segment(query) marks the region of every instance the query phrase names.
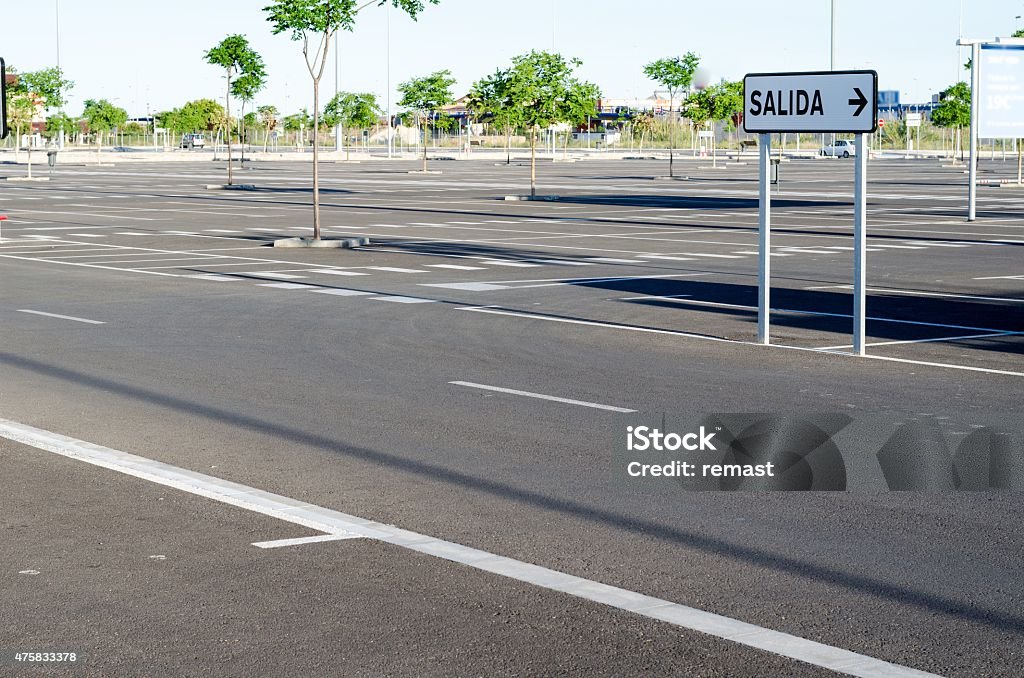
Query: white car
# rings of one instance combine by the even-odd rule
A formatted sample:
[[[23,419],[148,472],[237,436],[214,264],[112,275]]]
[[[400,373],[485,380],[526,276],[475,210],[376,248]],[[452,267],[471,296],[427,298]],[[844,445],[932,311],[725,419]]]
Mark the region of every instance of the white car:
[[[843,140],[835,140],[834,144],[825,146],[819,150],[819,155],[829,157],[837,157],[848,158],[856,155],[856,147],[853,141]]]
[[[205,135],[198,133],[191,133],[183,135],[180,147],[183,149],[188,149],[205,148]]]

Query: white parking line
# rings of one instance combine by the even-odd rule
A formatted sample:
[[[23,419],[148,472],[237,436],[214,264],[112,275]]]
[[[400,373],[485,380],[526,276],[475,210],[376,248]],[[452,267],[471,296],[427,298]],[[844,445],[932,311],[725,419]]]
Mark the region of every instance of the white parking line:
[[[449,384],[471,388],[521,396],[597,409],[622,413],[632,413],[638,411],[637,410],[602,404],[565,398],[537,393],[469,382],[459,381],[451,381]]]
[[[364,538],[363,535],[351,533],[338,532],[336,533],[299,538],[284,539],[252,543],[253,546],[264,549],[269,549],[334,541]]]
[[[833,671],[861,677],[888,676],[895,678],[936,678],[932,674],[735,619],[521,561],[322,507],[128,453],[104,447],[0,418],[0,437],[52,453],[283,521],[321,531],[329,535],[358,535],[461,564],[542,588],[598,603],[746,646],[783,656]]]
[[[73,321],[87,324],[102,325],[107,323],[104,322],[77,317],[26,309],[18,309],[18,312],[53,318]]]

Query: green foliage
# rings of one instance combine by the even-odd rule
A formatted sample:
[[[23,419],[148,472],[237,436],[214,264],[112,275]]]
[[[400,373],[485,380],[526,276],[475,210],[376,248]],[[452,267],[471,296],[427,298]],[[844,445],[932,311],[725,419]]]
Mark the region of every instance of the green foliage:
[[[727,120],[742,111],[743,101],[743,86],[741,81],[723,83],[706,88],[689,96],[683,108],[682,115],[692,121],[696,126],[700,126],[709,121]]]
[[[266,128],[268,132],[273,131],[276,127],[278,123],[278,119],[279,111],[274,105],[265,105],[257,108],[256,112],[262,125]]]
[[[971,121],[971,95],[970,88],[966,82],[959,82],[946,90],[945,96],[932,113],[931,118],[933,124],[939,127],[958,129],[969,126]]]
[[[126,123],[128,116],[125,110],[114,105],[105,99],[96,100],[90,99],[85,101],[83,117],[87,120],[90,132],[108,132],[121,127]]]
[[[340,124],[345,127],[366,128],[371,127],[378,122],[382,111],[374,94],[362,93],[338,92],[325,106],[323,117],[324,124],[329,127],[334,127]]]
[[[509,104],[523,124],[535,130],[564,122],[577,123],[596,114],[596,102],[601,94],[596,85],[575,79],[572,72],[582,63],[577,59],[567,59],[559,54],[542,51],[532,51],[528,54],[514,57],[509,77],[507,92]]]
[[[301,129],[310,129],[313,124],[312,119],[307,110],[303,109],[301,112],[287,116],[283,120],[283,126],[286,131],[297,131]]]
[[[46,123],[45,132],[47,136],[53,138],[59,136],[62,130],[67,135],[74,134],[78,127],[74,119],[64,114],[55,114],[47,118]]]
[[[74,87],[74,82],[64,78],[62,69],[56,68],[48,68],[39,71],[23,73],[19,77],[18,82],[23,91],[36,95],[42,99],[44,106],[47,110],[63,107],[66,103],[65,94]]]
[[[504,70],[499,69],[493,74],[485,77],[474,83],[469,93],[468,106],[469,110],[479,117],[486,119],[492,124],[508,131],[522,124],[522,113],[513,100],[511,94],[512,71],[508,69]]]
[[[156,115],[159,126],[174,132],[191,132],[210,131],[225,123],[225,110],[222,105],[211,99],[200,99],[185,104],[182,108],[160,113]]]
[[[444,106],[452,103],[454,98],[450,88],[456,83],[449,70],[442,70],[420,78],[413,78],[399,85],[398,90],[403,95],[398,105],[427,117]]]
[[[689,88],[692,83],[694,74],[700,63],[700,57],[691,51],[680,57],[667,57],[647,64],[644,68],[645,75],[669,90],[670,98],[674,98],[677,92]]]
[[[341,29],[352,31],[356,16],[364,4],[355,0],[279,0],[264,8],[268,21],[274,25],[273,34],[290,33],[293,40],[305,40],[312,34],[324,34],[331,35]],[[425,6],[423,0],[392,0],[392,5],[402,10],[415,20]],[[375,2],[379,6],[387,4],[387,0],[379,0]],[[427,0],[431,4],[438,4],[439,0]]]

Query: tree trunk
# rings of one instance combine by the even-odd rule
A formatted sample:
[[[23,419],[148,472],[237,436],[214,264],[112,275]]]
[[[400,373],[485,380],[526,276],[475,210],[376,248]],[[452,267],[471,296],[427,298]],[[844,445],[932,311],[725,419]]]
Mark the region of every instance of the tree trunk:
[[[231,84],[230,71],[229,69],[227,80],[228,84],[226,98],[226,108],[225,127],[227,147],[228,179],[228,186],[232,185],[233,181],[232,161],[232,157],[230,137],[230,98]]]
[[[313,207],[314,229],[314,240],[320,240],[321,236],[320,207],[319,184],[319,149],[318,136],[320,119],[319,106],[319,78],[314,78],[314,114],[313,137]]]
[[[512,131],[511,126],[506,128],[506,139],[507,165],[510,165],[511,147],[511,141]]]
[[[245,101],[243,98],[240,108],[240,115],[238,127],[239,127],[240,145],[240,168],[244,169],[244,156],[246,132],[244,119],[245,115],[244,111]]]
[[[536,152],[537,132],[537,128],[534,126],[531,133],[531,198],[536,198]]]
[[[427,171],[427,146],[428,142],[427,121],[426,117],[424,115],[423,122],[423,147],[422,170],[425,174]]]
[[[674,100],[674,96],[670,94],[669,125],[669,142],[670,164],[670,177],[674,177],[674,153],[675,131],[676,126],[673,116]]]
[[[638,151],[638,155],[642,155],[643,151],[643,147],[645,139],[646,134],[646,130],[644,130],[641,134],[640,142]]]

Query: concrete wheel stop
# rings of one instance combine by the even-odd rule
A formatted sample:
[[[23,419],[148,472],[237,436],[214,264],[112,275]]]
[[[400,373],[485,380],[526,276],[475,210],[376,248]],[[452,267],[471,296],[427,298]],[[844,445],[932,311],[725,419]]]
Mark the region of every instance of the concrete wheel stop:
[[[559,201],[561,198],[557,195],[549,195],[543,196],[539,195],[535,196],[525,195],[506,195],[502,200],[509,201],[535,201],[550,202]]]
[[[274,248],[317,248],[340,249],[349,249],[366,246],[370,244],[370,239],[366,237],[315,239],[311,237],[297,237],[293,238],[281,239],[274,241]]]
[[[256,186],[251,184],[210,184],[205,186],[207,190],[227,190],[250,191],[256,190]]]

